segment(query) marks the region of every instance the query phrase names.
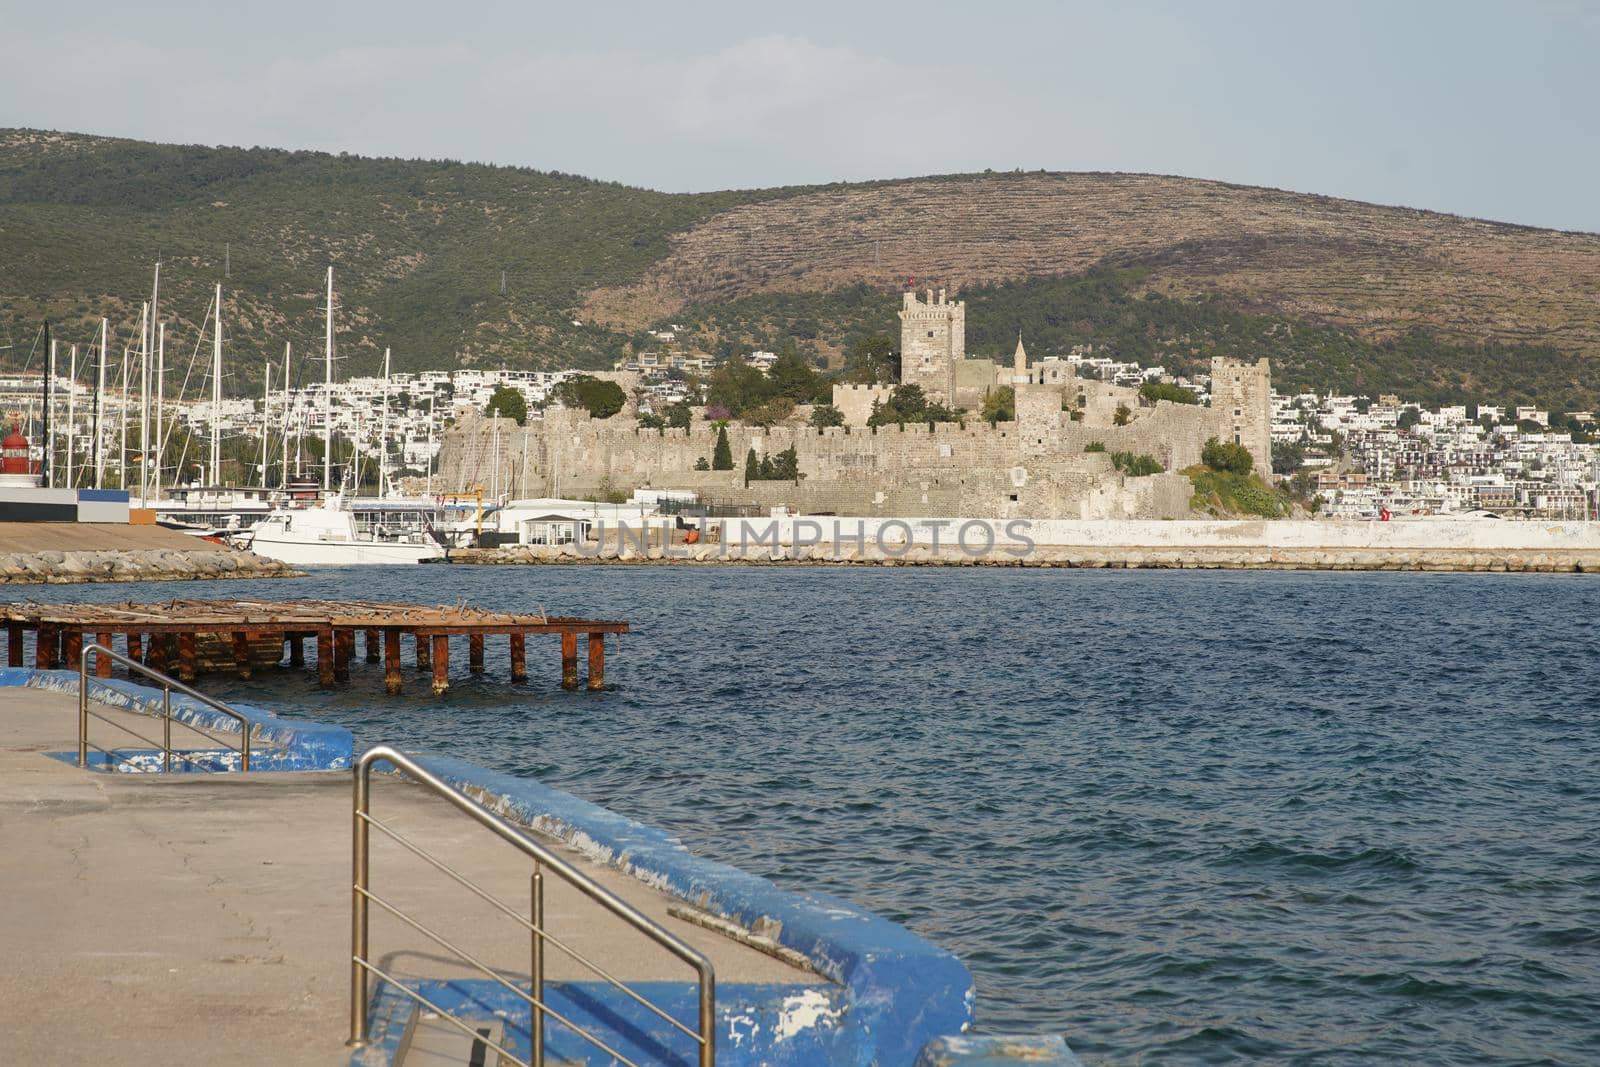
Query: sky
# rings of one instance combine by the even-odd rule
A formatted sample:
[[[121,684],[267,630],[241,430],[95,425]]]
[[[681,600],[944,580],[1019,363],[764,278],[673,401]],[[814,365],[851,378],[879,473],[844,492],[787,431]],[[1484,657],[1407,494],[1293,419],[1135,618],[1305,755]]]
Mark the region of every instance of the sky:
[[[882,3],[537,3],[457,2],[185,4],[0,0],[0,124],[184,143],[252,145],[526,165],[679,192],[1018,168],[1157,172],[1275,187],[1563,229],[1600,231],[1600,0],[1528,0],[1522,3],[1324,2]]]

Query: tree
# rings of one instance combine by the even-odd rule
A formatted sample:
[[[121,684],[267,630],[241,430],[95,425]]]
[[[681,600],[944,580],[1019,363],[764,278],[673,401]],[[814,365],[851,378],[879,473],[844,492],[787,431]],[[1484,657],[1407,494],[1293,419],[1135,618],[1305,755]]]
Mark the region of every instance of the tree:
[[[744,480],[746,487],[752,482],[761,478],[761,468],[753,447],[747,451],[744,467]]]
[[[772,469],[769,477],[776,480],[797,481],[799,477],[797,453],[793,445],[778,453],[772,460]]]
[[[589,375],[577,375],[561,382],[557,387],[555,395],[565,407],[586,409],[594,418],[601,419],[609,418],[622,410],[626,403],[627,398],[621,387],[614,382],[597,379]]]
[[[1155,457],[1148,454],[1139,454],[1118,451],[1110,454],[1113,468],[1131,477],[1141,477],[1161,473],[1166,469]]]
[[[1015,421],[1015,389],[1011,386],[1003,386],[992,391],[985,396],[981,416],[992,425],[1000,421]]]
[[[1409,430],[1420,423],[1420,412],[1415,407],[1405,407],[1399,413],[1397,420],[1397,427],[1401,430]]]
[[[1164,400],[1180,404],[1194,405],[1199,403],[1199,398],[1193,391],[1172,383],[1154,382],[1146,382],[1139,387],[1139,396],[1151,404]]]
[[[745,423],[764,427],[785,421],[794,413],[795,402],[786,396],[773,397],[745,410],[740,419]]]
[[[688,430],[692,421],[692,410],[687,401],[678,401],[667,407],[665,413],[666,425],[671,428]]]
[[[813,407],[809,423],[813,428],[820,429],[844,425],[844,418],[841,411],[831,403],[819,403]]]
[[[734,469],[730,443],[728,438],[726,426],[719,426],[717,438],[713,453],[712,470],[730,470]]]
[[[1271,456],[1273,473],[1281,475],[1290,475],[1297,471],[1304,464],[1304,448],[1297,443],[1283,442],[1274,442],[1271,447]]]
[[[1206,467],[1219,472],[1226,472],[1242,475],[1250,474],[1253,464],[1253,459],[1248,449],[1242,445],[1229,442],[1223,442],[1214,437],[1208,440],[1202,450],[1202,461]]]
[[[694,466],[694,470],[699,471],[707,471],[711,469],[709,464],[704,456],[698,458]]]
[[[1114,413],[1113,420],[1114,425],[1119,426],[1126,426],[1131,422],[1132,410],[1125,404],[1119,404]]]
[[[896,387],[891,393],[888,401],[877,405],[868,420],[868,426],[875,426],[922,422],[928,408],[922,389],[913,383]]]
[[[527,414],[526,399],[520,390],[508,386],[502,385],[496,387],[484,409],[486,416],[496,416],[513,419],[518,425],[525,425]]]
[[[892,336],[882,333],[876,333],[859,338],[846,352],[844,366],[845,377],[848,381],[863,384],[895,384],[899,382],[901,369],[899,354],[895,351],[896,343]]]
[[[775,385],[761,371],[738,360],[732,360],[716,368],[707,383],[706,396],[708,405],[719,405],[735,416],[740,416],[746,410],[776,395]]]
[[[831,390],[812,364],[804,358],[790,345],[773,363],[768,373],[771,385],[777,396],[788,399],[792,405],[810,403],[825,398]]]

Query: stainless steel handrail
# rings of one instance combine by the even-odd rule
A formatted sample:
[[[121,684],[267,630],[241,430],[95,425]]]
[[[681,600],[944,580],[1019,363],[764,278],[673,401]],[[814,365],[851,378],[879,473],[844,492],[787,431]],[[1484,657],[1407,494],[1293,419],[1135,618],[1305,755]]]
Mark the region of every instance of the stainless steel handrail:
[[[240,723],[241,742],[238,748],[241,754],[241,771],[250,771],[251,734],[253,725],[246,716],[223,703],[205,695],[164,674],[98,643],[90,642],[83,646],[80,660],[78,762],[80,768],[87,766],[90,663],[91,654],[103,656],[157,682],[162,687],[163,755],[163,770],[170,773],[174,752],[171,742],[171,694],[176,691],[199,701]],[[188,723],[192,730],[232,747],[228,742]],[[142,736],[102,716],[95,716],[146,741]],[[194,761],[186,753],[178,753],[179,758]]]
[[[714,1011],[715,981],[713,966],[706,957],[559,856],[402,753],[388,746],[377,746],[365,752],[354,768],[352,861],[352,947],[349,1045],[366,1044],[369,975],[375,974],[458,1029],[482,1041],[506,1059],[527,1067],[544,1067],[545,1014],[552,1017],[624,1064],[634,1062],[544,1002],[544,941],[548,941],[696,1041],[700,1067],[713,1067],[715,1055]],[[369,890],[369,831],[374,827],[510,917],[530,933],[530,993],[526,993],[494,969]],[[379,762],[390,763],[533,860],[531,880],[532,921],[370,815],[372,767]],[[528,1002],[531,1010],[532,1063],[528,1064],[378,968],[369,958],[369,903],[375,904]],[[692,1029],[544,930],[543,883],[547,866],[583,894],[696,970],[698,989],[698,1027]]]

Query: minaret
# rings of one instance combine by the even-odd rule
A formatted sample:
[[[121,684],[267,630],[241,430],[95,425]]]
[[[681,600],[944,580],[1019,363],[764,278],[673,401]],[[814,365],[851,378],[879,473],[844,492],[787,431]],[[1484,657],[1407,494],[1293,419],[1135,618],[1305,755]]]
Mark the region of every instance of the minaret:
[[[1028,358],[1023,343],[1020,330],[1014,356],[1012,385],[1029,385]]]

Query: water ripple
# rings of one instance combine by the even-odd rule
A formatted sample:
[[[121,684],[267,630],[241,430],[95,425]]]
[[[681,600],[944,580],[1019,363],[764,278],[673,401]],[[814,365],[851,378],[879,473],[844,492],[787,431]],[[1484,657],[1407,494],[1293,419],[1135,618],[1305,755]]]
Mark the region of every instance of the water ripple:
[[[361,739],[447,752],[540,779],[679,834],[691,847],[797,888],[840,893],[956,951],[976,973],[981,1029],[1062,1032],[1087,1059],[1106,1064],[1262,1061],[1313,1064],[1600,1062],[1600,774],[1600,667],[1588,621],[1600,613],[1600,580],[1580,576],[617,568],[424,568],[325,574],[293,582],[39,589],[40,598],[101,600],[177,596],[361,596],[628,617],[635,631],[615,644],[604,697],[559,691],[556,648],[530,642],[528,687],[504,685],[505,650],[491,643],[486,675],[457,677],[447,701],[434,703],[420,681],[400,700],[383,699],[378,669],[357,662],[351,687],[324,695],[306,674],[221,684],[222,692],[352,727]]]

